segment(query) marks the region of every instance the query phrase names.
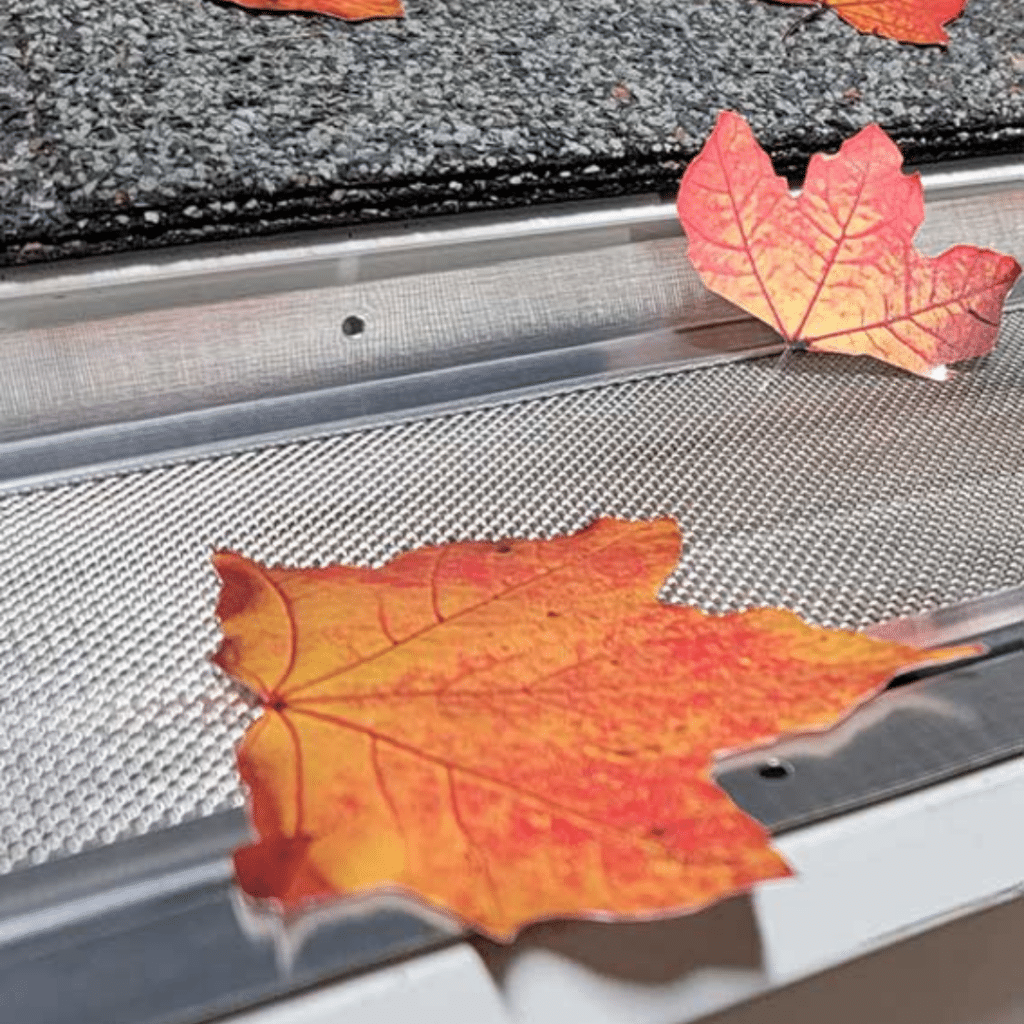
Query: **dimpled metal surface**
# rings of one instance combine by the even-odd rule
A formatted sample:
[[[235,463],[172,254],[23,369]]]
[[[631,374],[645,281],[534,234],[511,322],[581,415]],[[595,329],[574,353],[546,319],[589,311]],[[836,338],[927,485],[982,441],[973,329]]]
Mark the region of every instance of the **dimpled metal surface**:
[[[667,374],[439,416],[182,461],[8,494],[0,499],[0,677],[3,692],[0,731],[0,872],[8,872],[242,804],[232,751],[254,709],[208,661],[218,641],[210,551],[226,547],[277,565],[379,564],[406,548],[466,539],[551,536],[577,530],[597,516],[676,516],[686,537],[681,560],[662,597],[715,611],[781,604],[820,624],[856,628],[1024,582],[1024,311],[1008,313],[999,350],[941,385],[866,360],[798,355]]]

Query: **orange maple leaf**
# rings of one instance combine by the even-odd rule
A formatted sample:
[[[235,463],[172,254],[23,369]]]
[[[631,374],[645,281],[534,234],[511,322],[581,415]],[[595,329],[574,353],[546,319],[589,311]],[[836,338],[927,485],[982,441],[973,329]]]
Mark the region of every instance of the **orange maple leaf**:
[[[914,248],[913,237],[925,216],[920,176],[903,174],[901,152],[878,125],[869,125],[843,144],[837,155],[813,155],[801,193],[795,199],[740,115],[723,111],[710,138],[683,175],[677,199],[678,216],[687,235],[689,256],[706,286],[773,327],[790,343],[800,343],[812,350],[871,356],[927,377],[945,379],[947,364],[987,353],[995,345],[1003,302],[1022,269],[1012,257],[968,245],[955,246],[936,258],[928,258]]]
[[[785,4],[832,8],[844,20],[862,32],[906,42],[922,44],[946,44],[950,39],[942,27],[961,15],[966,5],[966,0],[775,0]]]
[[[632,523],[605,519],[570,538],[461,544],[412,550],[381,568],[268,569],[230,552],[214,556],[224,586],[217,609],[225,636],[215,662],[258,696],[265,710],[239,747],[239,767],[249,791],[258,841],[236,852],[236,873],[243,890],[291,909],[326,896],[399,890],[505,941],[528,922],[554,916],[643,917],[685,912],[788,870],[760,826],[740,811],[710,779],[714,752],[764,742],[781,733],[825,728],[878,690],[898,669],[923,660],[922,652],[854,634],[810,628],[790,612],[766,609],[720,617],[657,602],[658,590],[679,559],[680,533],[672,520]],[[974,652],[964,648],[928,654],[929,660]]]
[[[398,18],[403,17],[405,13],[401,0],[227,0],[240,6],[252,9],[287,12],[294,11],[322,14],[348,21],[359,21]]]

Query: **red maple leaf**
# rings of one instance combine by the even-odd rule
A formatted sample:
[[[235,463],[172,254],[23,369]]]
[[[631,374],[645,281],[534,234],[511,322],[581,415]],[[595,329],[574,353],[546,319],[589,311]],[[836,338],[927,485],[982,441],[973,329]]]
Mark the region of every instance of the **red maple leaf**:
[[[832,9],[844,20],[862,32],[906,42],[922,44],[946,44],[950,39],[942,27],[961,15],[967,0],[775,0],[780,3]]]
[[[401,0],[228,0],[228,2],[252,9],[284,12],[295,11],[322,14],[348,21],[358,21],[397,18],[403,17],[405,12]]]
[[[762,827],[739,811],[709,776],[714,752],[767,741],[782,732],[824,728],[874,693],[897,671],[926,657],[919,651],[855,634],[810,628],[789,612],[766,609],[719,617],[657,601],[658,591],[678,562],[680,538],[674,521],[633,523],[602,519],[575,536],[546,541],[453,544],[407,552],[381,568],[268,569],[230,552],[214,558],[224,584],[218,610],[225,636],[215,661],[259,697],[264,709],[239,748],[239,768],[250,792],[258,841],[236,853],[236,874],[245,891],[292,909],[319,898],[398,890],[500,939],[510,939],[525,923],[554,916],[634,918],[685,912],[787,870]],[[974,651],[953,649],[927,655],[930,660]]]
[[[800,196],[791,197],[786,181],[775,174],[769,158],[739,114],[724,111],[705,147],[685,170],[676,206],[688,240],[688,255],[707,286],[774,328],[788,342],[801,344],[812,350],[871,356],[927,377],[945,379],[947,364],[984,354],[995,345],[1004,300],[1022,270],[1012,257],[968,245],[956,246],[934,259],[917,252],[912,240],[925,215],[920,176],[903,174],[901,152],[880,127],[871,124],[843,144],[837,155],[813,155]]]

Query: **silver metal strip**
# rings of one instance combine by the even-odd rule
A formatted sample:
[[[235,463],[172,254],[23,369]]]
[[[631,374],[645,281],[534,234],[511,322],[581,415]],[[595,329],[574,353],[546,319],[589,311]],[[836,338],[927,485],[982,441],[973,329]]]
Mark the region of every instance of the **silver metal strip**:
[[[924,668],[897,679],[886,692],[829,732],[788,738],[770,746],[721,759],[714,777],[738,805],[776,833],[828,818],[1024,754],[1024,588],[1014,588],[917,615],[902,617],[870,626],[863,631],[872,637],[923,649],[979,640],[987,654],[961,665],[945,669]]]
[[[117,893],[105,900],[106,910],[0,945],[0,999],[5,1021],[38,1024],[190,1024],[300,990],[330,978],[450,944],[454,937],[399,909],[382,907],[326,922],[303,938],[247,929],[226,866],[214,864],[207,870],[193,870],[186,886],[148,884],[149,898],[117,904]]]
[[[991,633],[1024,623],[1024,588],[1015,588],[987,595],[964,602],[954,607],[939,609],[924,614],[898,618],[869,627],[864,631],[869,635],[879,639],[921,648],[930,648],[959,643],[966,639]]]
[[[764,325],[749,320],[693,331],[663,329],[642,334],[381,379],[369,379],[335,387],[208,408],[126,423],[122,422],[0,443],[0,494],[85,479],[99,473],[123,471],[232,451],[241,447],[258,447],[400,422],[411,418],[465,411],[484,404],[493,405],[667,372],[682,365],[695,369],[742,359],[779,354],[783,347],[780,339]]]
[[[100,258],[85,262],[83,269],[69,271],[66,266],[13,268],[0,273],[0,328],[30,326],[70,316],[62,307],[103,316],[316,288],[326,288],[414,274],[461,269],[521,259],[578,253],[639,240],[677,236],[680,228],[671,205],[650,196],[556,208],[540,213],[529,211],[468,215],[437,222],[319,231],[297,238],[247,241],[228,247],[222,244]],[[39,309],[41,299],[58,305]]]
[[[714,772],[717,783],[745,810],[775,834],[895,797],[1024,754],[1024,652],[1018,651],[986,659],[887,691],[862,710],[825,734],[791,738],[759,751],[752,751],[723,761]]]

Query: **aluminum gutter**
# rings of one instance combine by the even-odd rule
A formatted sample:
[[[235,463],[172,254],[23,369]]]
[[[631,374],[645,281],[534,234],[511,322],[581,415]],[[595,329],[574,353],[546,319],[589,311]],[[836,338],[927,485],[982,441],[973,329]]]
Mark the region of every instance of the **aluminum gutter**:
[[[94,263],[77,271],[32,268],[6,274],[0,290],[0,464],[8,488],[29,488],[64,479],[312,433],[337,431],[472,403],[487,403],[776,350],[779,343],[703,291],[684,261],[672,205],[653,201],[509,218],[229,252]],[[453,942],[451,933],[403,912],[331,922],[296,953],[282,955],[282,936],[246,916],[231,889],[226,857],[245,827],[240,815],[222,815],[0,880],[0,1002],[24,1024],[88,1023],[162,1024],[231,1010],[348,971]],[[585,964],[591,926],[565,926],[560,950],[539,931],[524,938],[500,964],[513,1020],[541,1024],[561,1016],[597,1024],[691,1019],[768,987],[781,985],[947,918],[1016,895],[1024,836],[1011,826],[992,844],[990,824],[1021,804],[1023,770],[1019,758],[874,807],[792,831],[779,840],[804,880],[759,890],[753,905],[766,935],[765,959],[735,986],[693,976],[616,984]],[[922,245],[944,247],[962,236],[1024,256],[1024,162],[995,161],[926,173],[929,214]],[[1019,621],[1010,599],[950,624],[947,612],[897,627],[950,642],[983,621],[1006,627]],[[556,296],[585,310],[555,336],[545,320],[523,319],[522,306]],[[696,942],[714,914],[685,919],[663,933],[667,942]],[[184,379],[154,373],[144,388],[134,368],[172,353]],[[365,318],[364,342],[346,347],[342,322],[356,312]],[[910,844],[935,852],[943,829],[955,837],[923,870]],[[267,366],[294,373],[285,387]],[[174,965],[183,947],[201,954]],[[975,871],[957,870],[971,856]]]

